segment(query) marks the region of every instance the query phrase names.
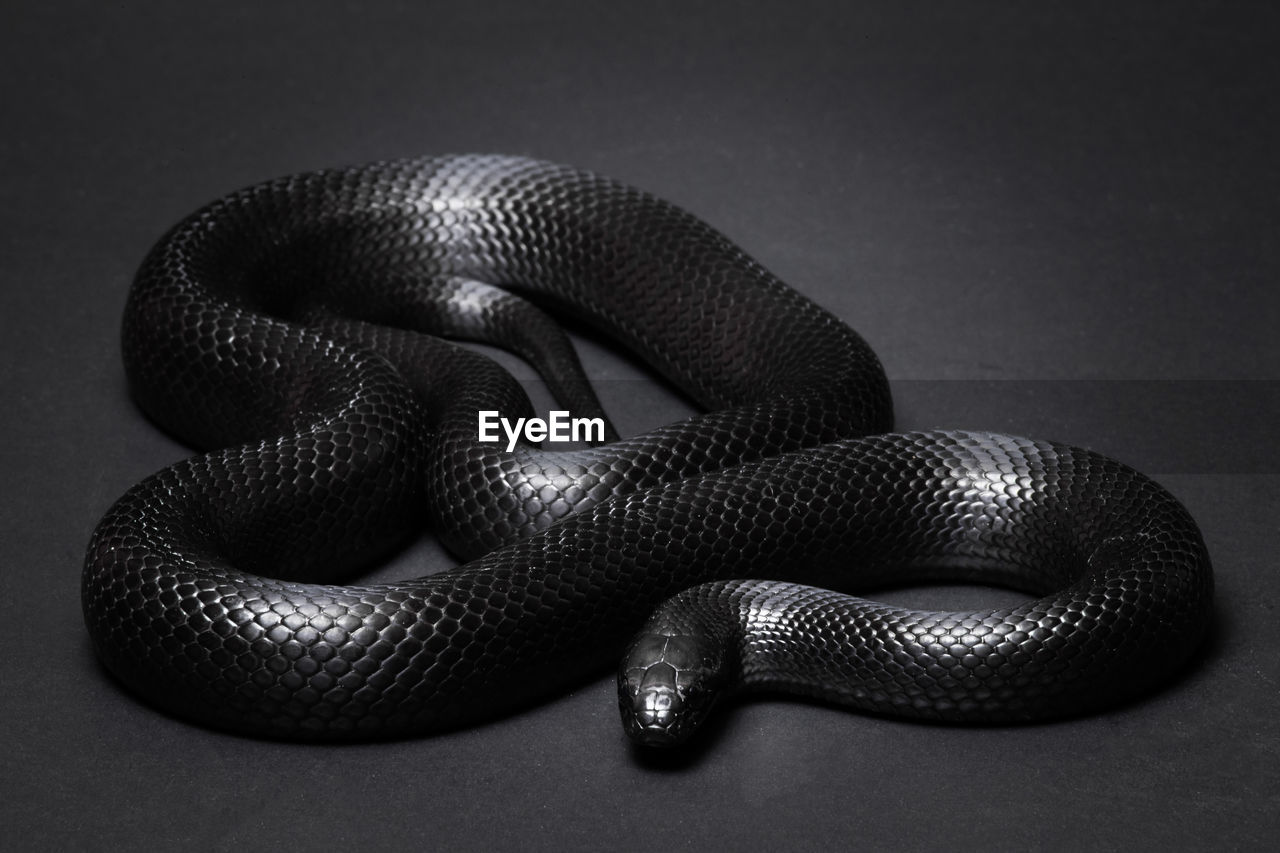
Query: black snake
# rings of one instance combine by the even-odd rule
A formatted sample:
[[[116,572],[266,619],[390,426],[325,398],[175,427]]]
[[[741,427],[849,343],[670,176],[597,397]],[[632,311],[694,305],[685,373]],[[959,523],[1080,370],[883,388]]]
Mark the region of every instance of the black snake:
[[[82,607],[97,655],[131,689],[171,712],[240,732],[309,738],[387,737],[465,724],[552,696],[624,656],[618,695],[627,732],[644,744],[684,741],[720,696],[741,689],[788,690],[893,715],[998,722],[1077,713],[1139,694],[1180,666],[1206,632],[1212,592],[1211,566],[1195,522],[1164,488],[1121,464],[1075,447],[981,432],[893,433],[888,385],[876,356],[850,327],[786,286],[705,223],[659,199],[594,174],[515,157],[461,155],[288,176],[214,201],[173,228],[146,257],[130,292],[123,325],[123,351],[134,397],[157,424],[207,452],[154,474],[120,497],[93,533],[83,574]],[[497,342],[532,360],[575,416],[600,412],[566,337],[533,301],[573,315],[637,355],[710,412],[645,434],[566,451],[478,443],[477,410],[524,418],[532,408],[519,384],[489,360],[432,335]],[[951,578],[1010,586],[1040,596],[1014,609],[969,613],[908,611],[802,584],[866,588]],[[428,521],[466,564],[447,572],[388,585],[331,585],[383,555]]]

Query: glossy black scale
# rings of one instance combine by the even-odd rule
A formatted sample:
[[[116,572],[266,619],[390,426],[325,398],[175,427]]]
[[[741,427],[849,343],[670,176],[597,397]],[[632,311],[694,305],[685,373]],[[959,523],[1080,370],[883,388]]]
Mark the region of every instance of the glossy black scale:
[[[1167,491],[1122,465],[1075,448],[983,433],[882,434],[892,423],[887,381],[874,354],[851,328],[783,284],[708,226],[672,205],[602,177],[524,158],[461,155],[292,176],[243,190],[205,207],[171,230],[145,260],[130,293],[123,326],[124,359],[136,400],[158,424],[209,452],[162,471],[128,491],[99,523],[88,550],[82,591],[86,623],[100,658],[129,686],[160,706],[225,729],[289,737],[342,738],[424,732],[478,720],[549,696],[626,655],[618,679],[624,725],[641,743],[681,743],[725,692],[782,688],[887,713],[958,720],[1026,719],[1088,710],[1147,689],[1183,661],[1205,632],[1213,580],[1197,527]],[[478,443],[475,412],[494,408],[512,419],[533,413],[521,388],[490,361],[423,332],[502,343],[534,361],[577,415],[600,408],[556,325],[508,288],[580,317],[651,364],[710,412],[642,435],[570,452]],[[1013,585],[1041,597],[1017,609],[974,614],[914,613],[799,584],[817,582],[841,587],[947,577]],[[427,520],[452,550],[473,562],[436,576],[372,587],[327,586],[382,554]]]

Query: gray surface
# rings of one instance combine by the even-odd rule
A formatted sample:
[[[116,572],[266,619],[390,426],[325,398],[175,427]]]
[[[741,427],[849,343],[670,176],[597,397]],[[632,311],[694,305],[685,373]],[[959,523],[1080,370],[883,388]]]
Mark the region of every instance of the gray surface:
[[[0,846],[288,848],[709,847],[717,839],[761,847],[1259,847],[1280,831],[1276,535],[1278,468],[1270,449],[1280,378],[1278,307],[1277,13],[1264,7],[1170,6],[1140,14],[1080,6],[1013,16],[995,6],[900,10],[894,4],[735,6],[689,13],[644,4],[627,13],[530,4],[316,9],[301,3],[198,12],[172,5],[121,11],[62,2],[11,12],[0,35],[0,97],[6,122],[0,171],[0,310],[6,402],[3,411],[3,786]],[[596,169],[668,197],[716,224],[777,273],[863,331],[894,377],[902,427],[986,427],[1069,441],[1117,455],[1160,477],[1200,520],[1219,576],[1219,631],[1187,677],[1145,701],[1088,719],[1014,729],[913,725],[794,702],[760,701],[734,711],[702,750],[681,761],[644,761],[623,742],[608,678],[514,718],[437,738],[336,748],[261,742],[214,733],[156,714],[116,687],[93,661],[79,616],[78,569],[91,526],[128,485],[184,452],[144,421],[125,396],[116,325],[130,276],[151,242],[174,220],[209,198],[258,179],[316,166],[464,149],[524,153]],[[685,409],[630,363],[587,341],[587,363],[624,432],[667,421]],[[1009,596],[956,589],[896,593],[894,601],[964,607]],[[378,575],[418,573],[450,562],[426,537]]]

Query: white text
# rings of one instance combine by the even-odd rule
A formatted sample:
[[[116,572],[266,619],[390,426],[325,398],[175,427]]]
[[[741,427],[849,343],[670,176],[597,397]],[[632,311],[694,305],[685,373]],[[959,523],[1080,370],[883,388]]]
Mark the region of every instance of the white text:
[[[522,436],[528,443],[539,443],[544,441],[557,442],[602,442],[604,438],[604,421],[600,418],[571,418],[568,411],[550,411],[548,420],[537,418],[519,418],[513,423],[494,410],[480,410],[478,414],[478,424],[477,439],[483,443],[491,443],[500,441],[498,430],[500,426],[507,439],[506,451],[513,451]]]

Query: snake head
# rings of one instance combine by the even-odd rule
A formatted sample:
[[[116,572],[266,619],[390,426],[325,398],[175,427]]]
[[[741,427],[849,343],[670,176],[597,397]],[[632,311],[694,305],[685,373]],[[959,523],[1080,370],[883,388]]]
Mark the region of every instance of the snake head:
[[[724,652],[706,641],[692,636],[643,633],[636,638],[621,665],[618,677],[619,705],[625,730],[632,740],[645,746],[670,747],[683,744],[705,719],[728,684]]]

